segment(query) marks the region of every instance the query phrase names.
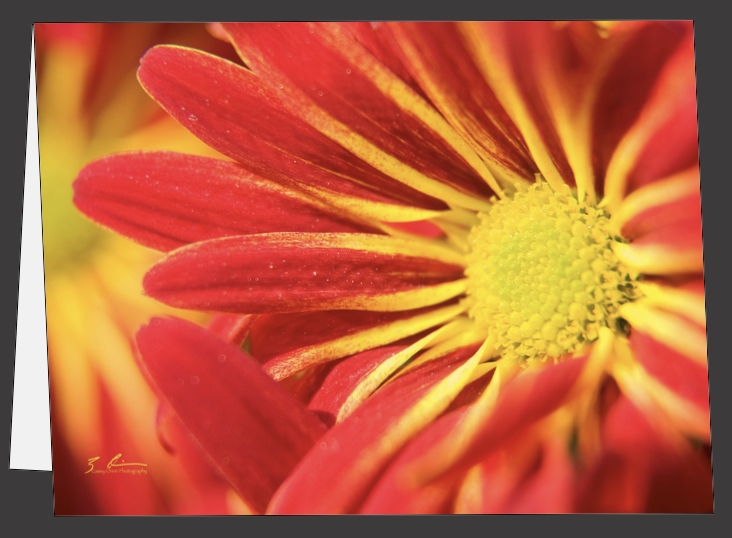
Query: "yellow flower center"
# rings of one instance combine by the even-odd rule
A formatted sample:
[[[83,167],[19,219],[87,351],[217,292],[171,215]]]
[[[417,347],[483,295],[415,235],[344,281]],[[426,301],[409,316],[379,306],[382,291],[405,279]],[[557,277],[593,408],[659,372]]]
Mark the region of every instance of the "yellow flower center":
[[[467,270],[469,296],[472,302],[469,315],[488,330],[502,356],[527,361],[570,354],[597,339],[601,326],[622,334],[628,325],[616,315],[619,306],[636,298],[638,293],[635,283],[638,277],[619,262],[612,249],[612,243],[624,240],[610,233],[609,215],[605,210],[578,200],[576,194],[566,186],[557,193],[546,182],[538,182],[526,190],[517,192],[511,199],[496,201],[489,213],[479,215],[481,222],[471,230]]]

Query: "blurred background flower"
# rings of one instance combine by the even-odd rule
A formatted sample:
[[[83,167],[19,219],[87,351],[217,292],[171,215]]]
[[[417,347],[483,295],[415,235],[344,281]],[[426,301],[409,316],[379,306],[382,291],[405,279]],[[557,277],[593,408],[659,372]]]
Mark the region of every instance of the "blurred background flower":
[[[142,296],[140,282],[146,268],[157,258],[157,254],[90,223],[73,208],[71,183],[81,167],[100,155],[133,149],[172,149],[200,155],[221,156],[182,128],[145,94],[135,77],[139,59],[150,46],[163,43],[195,47],[237,61],[232,47],[212,36],[204,24],[39,24],[35,25],[38,113],[53,457],[55,514],[84,514],[247,513],[247,509],[209,465],[204,455],[162,408],[137,367],[131,347],[131,335],[151,315],[174,311]],[[147,474],[89,473],[89,458],[99,457],[94,469],[103,469],[116,454],[122,454],[119,461],[145,463]],[[205,322],[204,314],[178,313],[188,319]]]

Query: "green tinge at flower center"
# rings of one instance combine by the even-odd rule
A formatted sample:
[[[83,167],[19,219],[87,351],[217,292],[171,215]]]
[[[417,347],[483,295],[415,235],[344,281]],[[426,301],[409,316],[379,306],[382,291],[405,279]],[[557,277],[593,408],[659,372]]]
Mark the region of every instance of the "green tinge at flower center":
[[[467,274],[469,278],[468,292],[472,302],[470,314],[495,340],[496,349],[503,355],[521,360],[554,358],[574,352],[598,338],[599,329],[606,326],[617,332],[622,331],[622,324],[616,315],[619,306],[636,298],[638,293],[635,284],[637,277],[619,262],[612,249],[612,243],[623,240],[610,234],[609,215],[605,210],[579,201],[569,187],[555,193],[545,182],[539,182],[508,200],[497,201],[489,213],[480,215],[481,223],[471,230]]]

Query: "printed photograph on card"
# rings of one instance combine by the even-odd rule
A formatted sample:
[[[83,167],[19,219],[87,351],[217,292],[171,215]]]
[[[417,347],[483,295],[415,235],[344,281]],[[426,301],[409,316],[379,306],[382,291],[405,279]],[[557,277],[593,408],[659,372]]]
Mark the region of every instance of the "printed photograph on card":
[[[695,60],[694,23],[686,20],[575,21],[192,23],[42,23],[34,27],[55,515],[714,513]]]

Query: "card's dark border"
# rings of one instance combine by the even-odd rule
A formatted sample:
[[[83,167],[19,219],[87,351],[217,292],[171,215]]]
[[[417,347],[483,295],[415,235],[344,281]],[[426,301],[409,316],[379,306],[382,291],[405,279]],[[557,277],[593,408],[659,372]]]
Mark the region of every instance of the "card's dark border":
[[[492,533],[504,531],[519,535],[540,529],[542,525],[553,525],[586,533],[622,531],[701,535],[722,525],[729,513],[729,448],[728,440],[729,422],[725,417],[731,392],[721,386],[729,371],[729,359],[722,347],[723,325],[728,318],[722,311],[730,291],[722,276],[729,243],[722,239],[732,215],[722,207],[730,190],[730,176],[722,161],[730,156],[728,85],[730,25],[726,16],[704,8],[701,2],[651,5],[634,1],[616,1],[609,5],[597,4],[505,2],[483,3],[451,1],[434,5],[426,3],[397,5],[370,1],[361,5],[315,6],[311,3],[236,3],[208,0],[200,5],[176,3],[174,9],[133,0],[118,4],[90,5],[79,3],[20,3],[6,19],[2,33],[2,126],[7,137],[0,146],[2,153],[2,232],[2,322],[0,326],[3,397],[0,401],[1,431],[6,435],[2,455],[0,518],[6,528],[20,527],[29,535],[62,529],[80,535],[92,535],[114,524],[122,532],[133,529],[207,531],[242,531],[342,533],[357,528],[362,532],[453,533],[458,530]],[[710,386],[712,403],[715,516],[643,516],[592,515],[572,516],[453,516],[361,517],[310,517],[202,518],[93,518],[53,516],[52,481],[50,472],[8,470],[18,291],[18,283],[32,23],[36,22],[87,21],[308,20],[392,20],[519,19],[530,17],[540,19],[611,19],[615,18],[666,19],[693,19],[695,23],[703,219],[708,327]]]

